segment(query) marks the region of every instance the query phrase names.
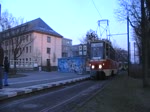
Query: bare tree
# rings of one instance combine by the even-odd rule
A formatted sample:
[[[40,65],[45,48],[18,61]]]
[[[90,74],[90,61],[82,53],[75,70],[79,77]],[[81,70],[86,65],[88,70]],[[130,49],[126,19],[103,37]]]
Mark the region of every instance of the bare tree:
[[[141,21],[140,6],[140,1],[138,0],[118,0],[120,8],[116,9],[115,14],[116,12],[117,18],[120,21],[125,21],[127,20],[127,16],[130,18],[128,19],[131,26],[132,26],[134,34],[134,39],[138,47],[138,49],[141,49],[141,27],[140,29]]]
[[[34,58],[36,62],[40,65],[41,63],[41,59],[42,55],[39,49],[36,49],[34,52],[33,58]]]
[[[3,44],[5,48],[9,47],[8,52],[12,54],[14,62],[14,73],[16,73],[16,59],[17,61],[20,56],[21,56],[24,51],[25,47],[29,45],[29,44],[33,42],[34,38],[30,37],[29,39],[28,35],[25,35],[25,34],[28,29],[28,24],[22,24],[23,22],[23,18],[16,18],[12,16],[12,14],[7,11],[5,11],[4,13],[3,11],[0,22],[0,26],[2,31],[0,34]],[[28,41],[25,40],[28,39]]]
[[[89,43],[90,42],[99,40],[98,36],[96,32],[94,30],[90,29],[91,30],[87,31],[85,38],[83,39],[83,43]]]
[[[116,12],[117,18],[119,21],[123,21],[125,20],[126,22],[127,16],[129,16],[129,20],[128,18],[130,24],[133,29],[133,33],[134,37],[133,35],[135,41],[138,48],[139,56],[140,64],[142,61],[142,41],[141,43],[142,39],[142,31],[141,24],[142,20],[141,11],[141,1],[139,0],[118,0],[120,8],[116,9],[115,14]],[[150,4],[149,0],[144,0],[145,2],[144,1],[145,7],[144,6],[145,11],[144,9],[145,15],[145,28],[148,30],[145,32],[147,36],[148,35],[150,34],[150,26],[149,28],[150,24]]]
[[[90,57],[90,44],[91,42],[99,40],[98,36],[96,32],[94,30],[90,29],[91,30],[88,30],[85,36],[80,39],[80,41],[82,44],[86,44],[87,46],[87,50],[88,48],[87,53],[87,59],[91,58]]]
[[[150,1],[148,0],[118,0],[119,2],[120,7],[116,12],[117,16],[121,21],[121,19],[126,20],[127,16],[130,18],[128,20],[133,29],[134,33],[134,37],[137,47],[138,45],[139,54],[141,57],[140,58],[140,62],[142,62],[143,70],[143,87],[147,86],[146,76],[148,73],[148,66],[150,69],[150,63],[148,63],[149,59],[150,53],[147,48],[148,48],[150,44],[148,39],[150,34]]]

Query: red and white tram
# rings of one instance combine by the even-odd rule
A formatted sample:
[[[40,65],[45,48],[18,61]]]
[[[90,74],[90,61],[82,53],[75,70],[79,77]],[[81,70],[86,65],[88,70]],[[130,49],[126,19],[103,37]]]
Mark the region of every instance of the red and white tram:
[[[105,79],[107,75],[108,76],[112,76],[116,74],[117,74],[118,70],[118,62],[116,60],[116,53],[112,46],[110,42],[105,40],[99,40],[101,41],[91,42],[90,48],[91,54],[90,52],[91,57],[89,63],[91,72],[90,74],[92,78],[99,79]]]

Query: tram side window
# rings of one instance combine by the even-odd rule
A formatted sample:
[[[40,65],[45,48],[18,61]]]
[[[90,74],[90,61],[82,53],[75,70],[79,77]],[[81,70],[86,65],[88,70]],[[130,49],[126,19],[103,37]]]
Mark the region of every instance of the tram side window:
[[[106,44],[106,57],[110,58],[109,57],[109,46],[110,45]]]
[[[115,52],[113,48],[110,48],[110,58],[113,60],[115,60]]]
[[[115,58],[115,53],[116,55],[114,48],[113,51],[113,60],[117,60]]]
[[[113,56],[112,49],[113,48],[110,48],[110,58],[111,60]]]

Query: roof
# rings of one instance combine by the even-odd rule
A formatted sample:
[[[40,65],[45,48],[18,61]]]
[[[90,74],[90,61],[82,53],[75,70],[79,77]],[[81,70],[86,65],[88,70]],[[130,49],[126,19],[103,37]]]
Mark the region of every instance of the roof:
[[[10,29],[14,30],[12,29],[16,29],[23,26],[27,26],[27,29],[23,32],[21,33],[25,33],[34,31],[43,33],[55,36],[63,38],[61,37],[64,37],[55,31],[48,25],[40,18],[36,18],[38,19],[35,19],[31,21],[25,23],[12,28]],[[7,32],[7,30],[6,30],[2,32]]]
[[[67,38],[63,38],[63,40],[73,41],[72,40],[72,39]]]
[[[28,31],[36,31],[49,34],[52,35],[60,37],[64,37],[55,31],[48,25],[40,18],[37,18],[37,19],[30,21],[24,24],[28,24],[27,32]]]

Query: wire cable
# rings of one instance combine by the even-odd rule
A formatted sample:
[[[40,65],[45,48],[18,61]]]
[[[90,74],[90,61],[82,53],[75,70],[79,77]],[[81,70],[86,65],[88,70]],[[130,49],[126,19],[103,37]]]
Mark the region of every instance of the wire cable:
[[[92,0],[92,2],[99,15],[102,19],[102,16],[101,15],[94,2],[94,0]]]

